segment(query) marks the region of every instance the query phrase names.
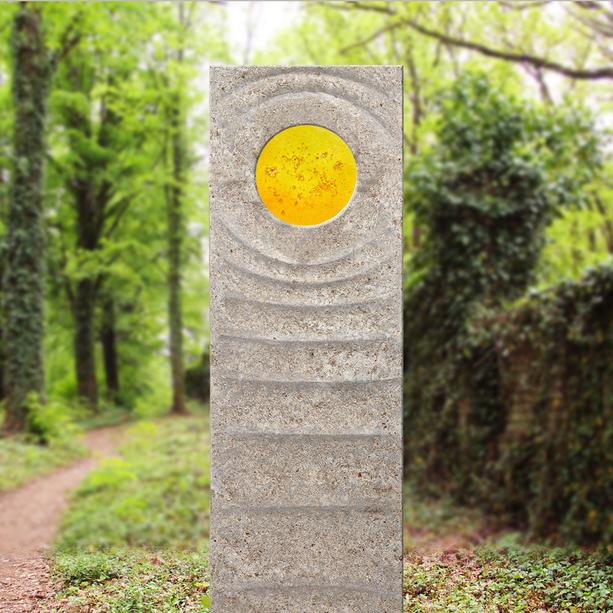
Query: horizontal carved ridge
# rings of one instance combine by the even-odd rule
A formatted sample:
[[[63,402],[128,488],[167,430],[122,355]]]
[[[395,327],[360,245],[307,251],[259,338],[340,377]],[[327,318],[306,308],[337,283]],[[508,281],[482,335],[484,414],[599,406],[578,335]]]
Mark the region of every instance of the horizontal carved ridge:
[[[248,583],[226,585],[218,591],[223,593],[240,592],[258,593],[261,594],[290,592],[301,593],[307,592],[344,595],[345,594],[361,594],[382,595],[397,596],[397,590],[383,590],[379,584],[373,584],[377,587],[370,587],[362,583],[358,584],[333,585],[311,584],[271,585],[265,585]]]
[[[221,340],[235,341],[243,343],[257,343],[279,345],[297,345],[301,344],[310,345],[316,344],[317,345],[360,344],[377,343],[393,341],[400,346],[400,341],[397,336],[379,335],[370,337],[344,338],[309,338],[283,337],[280,338],[232,334],[220,334],[218,338]]]
[[[315,505],[293,506],[273,505],[275,506],[249,505],[221,505],[217,503],[217,514],[225,513],[230,515],[234,514],[243,515],[248,512],[250,515],[287,514],[309,514],[313,515],[318,514],[344,514],[350,512],[354,512],[376,514],[382,515],[397,514],[399,506],[394,504],[386,505],[385,506],[370,504],[338,505]]]
[[[292,385],[345,385],[349,386],[366,385],[376,383],[396,381],[402,380],[402,375],[373,379],[330,380],[325,380],[285,379],[259,378],[237,376],[223,371],[214,372],[215,377],[231,381],[253,383],[287,384]]]
[[[237,302],[259,306],[280,308],[285,309],[306,310],[319,311],[328,309],[331,310],[343,310],[355,307],[359,307],[380,304],[398,300],[399,292],[388,296],[378,297],[360,301],[352,301],[343,303],[313,304],[290,303],[263,301],[242,296],[239,294],[232,294],[228,292],[224,294],[223,300],[226,302]]]
[[[222,437],[229,437],[246,440],[251,439],[267,439],[279,441],[288,440],[302,440],[306,439],[313,440],[340,441],[354,441],[365,440],[390,439],[398,439],[400,435],[392,433],[344,433],[340,434],[324,433],[314,433],[292,432],[284,433],[274,432],[244,431],[230,431],[226,430],[217,434]]]

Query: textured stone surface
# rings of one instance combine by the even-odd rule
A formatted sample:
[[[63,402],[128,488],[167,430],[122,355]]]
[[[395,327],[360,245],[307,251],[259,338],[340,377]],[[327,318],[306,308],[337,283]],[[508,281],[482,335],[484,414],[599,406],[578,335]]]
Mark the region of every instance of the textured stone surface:
[[[329,381],[366,380],[397,378],[401,376],[401,362],[402,352],[400,342],[396,339],[392,340],[338,339],[329,341],[292,339],[284,340],[276,340],[270,336],[257,338],[228,336],[222,334],[217,336],[217,351],[211,358],[211,367],[225,373],[239,373],[243,379],[290,380]]]
[[[217,376],[216,403],[220,408],[215,417],[217,433],[230,432],[297,433],[306,434],[323,433],[374,434],[387,433],[399,436],[401,431],[402,408],[398,401],[401,394],[402,380],[398,378],[374,382],[369,381],[326,383],[251,381]]]
[[[386,505],[391,500],[397,500],[401,493],[401,443],[397,435],[313,435],[297,434],[269,435],[256,433],[237,435],[218,434],[212,456],[213,461],[218,467],[217,502],[246,506],[259,505],[265,506],[370,505]],[[233,458],[232,462],[224,462],[223,458]]]
[[[335,586],[362,585],[366,590],[381,589],[387,591],[397,588],[402,565],[402,550],[400,537],[401,521],[395,504],[390,504],[390,508],[381,509],[375,506],[263,507],[226,506],[224,511],[218,515],[215,533],[212,537],[212,544],[215,548],[215,579],[223,589],[244,586],[261,587],[303,585]]]
[[[212,497],[211,542],[212,606],[215,613],[250,611],[401,611],[402,593],[401,465],[402,449],[401,431],[402,112],[402,76],[400,67],[219,67],[211,70],[211,164],[210,195]],[[357,186],[349,205],[339,216],[317,227],[289,226],[269,213],[258,197],[254,177],[258,153],[272,136],[291,125],[312,123],[333,130],[347,142],[358,164]]]
[[[366,612],[371,613],[396,613],[402,609],[401,597],[396,588],[387,593],[380,590],[368,591],[361,585],[349,585],[342,588],[301,586],[279,589],[253,588],[244,590],[216,591],[215,600],[220,611],[229,611],[237,613],[252,613],[256,612],[277,613],[304,613],[305,611],[321,613],[331,611],[342,613]]]

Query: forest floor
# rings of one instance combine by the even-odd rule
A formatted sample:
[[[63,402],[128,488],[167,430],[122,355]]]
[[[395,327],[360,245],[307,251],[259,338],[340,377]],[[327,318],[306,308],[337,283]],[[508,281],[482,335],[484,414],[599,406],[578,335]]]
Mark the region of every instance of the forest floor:
[[[75,613],[117,613],[141,611],[151,613],[206,613],[209,609],[209,580],[207,562],[209,514],[209,432],[206,412],[186,418],[167,418],[136,423],[128,429],[120,457],[105,460],[80,485],[64,518],[56,545],[54,570],[61,588],[48,610]],[[495,527],[477,511],[459,508],[449,500],[424,501],[407,488],[405,502],[404,613],[459,611],[463,613],[540,612],[589,613],[613,609],[613,576],[604,557],[583,550],[526,543],[523,534]]]
[[[24,508],[34,518],[48,502],[38,497],[42,482],[65,479],[68,470],[79,470],[63,491],[76,486],[60,519],[63,501],[50,519],[46,509],[41,541],[48,542],[59,519],[59,528],[47,557],[27,541],[19,554],[26,566],[15,569],[12,581],[22,589],[20,598],[31,607],[22,607],[19,600],[0,602],[0,611],[10,613],[21,611],[69,613],[205,613],[209,610],[208,541],[210,495],[209,482],[209,431],[206,411],[189,417],[146,420],[130,424],[116,449],[114,437],[102,444],[106,455],[94,469],[91,459],[32,483],[8,496],[23,496],[22,503],[14,503],[15,516],[25,515]],[[522,534],[494,527],[478,511],[459,508],[449,500],[424,501],[407,488],[405,502],[404,612],[553,612],[583,613],[613,609],[613,578],[605,557],[577,549],[564,549],[526,543]],[[0,494],[0,506],[8,499]]]
[[[47,550],[54,537],[62,514],[68,506],[67,496],[97,464],[101,457],[109,456],[114,452],[120,433],[119,428],[102,428],[87,432],[83,437],[84,446],[89,452],[88,456],[50,474],[37,477],[16,489],[0,493],[0,611],[7,613],[38,610],[38,603],[45,600],[54,589],[48,570]]]

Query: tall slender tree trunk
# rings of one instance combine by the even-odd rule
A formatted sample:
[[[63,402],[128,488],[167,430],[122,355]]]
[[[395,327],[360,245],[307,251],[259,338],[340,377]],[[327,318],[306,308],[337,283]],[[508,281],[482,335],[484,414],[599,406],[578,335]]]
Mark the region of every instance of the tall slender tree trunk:
[[[184,173],[184,150],[182,117],[179,106],[180,102],[178,99],[174,108],[170,110],[172,167],[172,183],[167,192],[167,203],[168,223],[167,230],[168,252],[168,311],[171,378],[173,397],[171,410],[175,413],[182,413],[186,412],[184,393],[183,336],[183,325],[181,291],[181,275],[183,232],[183,213],[182,209]]]
[[[44,168],[46,147],[45,140],[46,106],[53,65],[44,43],[40,8],[27,4],[21,4],[14,18],[12,38],[13,62],[12,96],[15,113],[13,141],[13,163],[6,232],[6,265],[3,282],[5,374],[6,404],[5,430],[12,432],[24,430],[27,420],[27,399],[31,392],[42,398],[44,385],[43,356],[44,316],[43,306],[44,290],[44,240],[42,198]]]
[[[79,253],[88,256],[100,250],[100,244],[105,222],[105,213],[112,187],[108,179],[98,180],[98,174],[107,169],[95,155],[91,156],[88,150],[80,150],[82,139],[93,139],[92,106],[78,112],[71,107],[65,116],[66,124],[76,136],[72,141],[76,150],[81,152],[80,164],[69,184],[76,210],[76,246]],[[74,322],[74,352],[78,394],[81,400],[94,410],[98,409],[98,388],[96,366],[96,307],[103,278],[100,273],[91,273],[76,281],[72,299]],[[85,96],[91,106],[91,93],[95,84],[85,65],[75,60],[69,67],[68,76],[72,91]],[[100,109],[100,129],[96,144],[106,151],[110,146],[110,129],[117,121],[117,116],[109,110],[105,100]]]
[[[186,149],[184,136],[185,126],[181,85],[179,80],[176,95],[172,97],[169,114],[171,169],[171,181],[166,190],[168,219],[167,224],[168,259],[168,309],[171,380],[173,397],[171,411],[178,414],[186,413],[184,382],[183,346],[183,321],[181,291],[182,277],[182,251],[184,230],[183,215],[184,186],[186,166]],[[183,2],[177,4],[179,25],[184,29],[186,22]],[[184,50],[181,43],[176,52],[176,60],[180,69],[184,59]],[[180,70],[177,78],[181,79]]]
[[[98,397],[95,356],[95,318],[96,292],[95,281],[90,277],[77,281],[74,297],[73,311],[75,327],[74,339],[75,370],[77,382],[77,391],[80,399],[84,401],[90,408],[97,410]]]
[[[98,276],[90,275],[76,280],[73,299],[75,371],[79,398],[95,411],[98,407],[98,392],[95,349],[96,345],[95,316],[98,287]],[[77,248],[80,252],[87,253],[97,251],[99,244],[99,215],[94,188],[87,176],[75,180],[73,189],[77,210],[76,228],[77,234]]]
[[[115,304],[112,297],[108,297],[103,303],[102,323],[100,337],[102,347],[107,396],[112,401],[116,403],[120,387],[119,377],[117,343],[115,319]]]

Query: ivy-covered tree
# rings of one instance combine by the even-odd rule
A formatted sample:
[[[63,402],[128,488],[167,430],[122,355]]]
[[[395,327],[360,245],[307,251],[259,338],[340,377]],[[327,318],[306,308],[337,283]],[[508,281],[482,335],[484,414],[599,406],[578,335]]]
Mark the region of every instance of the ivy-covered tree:
[[[487,388],[488,376],[473,367],[469,374],[463,361],[471,350],[465,335],[472,321],[486,309],[497,308],[522,295],[533,281],[547,226],[567,207],[583,205],[587,200],[586,185],[595,177],[600,165],[599,145],[589,116],[585,111],[542,109],[495,89],[484,74],[465,74],[441,100],[435,147],[415,161],[409,177],[409,205],[425,232],[425,241],[411,264],[406,290],[405,319],[407,452],[423,477],[450,477],[460,465],[456,454],[461,452],[463,410],[469,410],[455,393],[467,375],[495,405],[497,389]],[[495,428],[499,417],[494,409],[485,418],[484,428]],[[491,362],[483,359],[484,368]]]
[[[6,414],[4,428],[10,432],[23,430],[26,426],[28,401],[31,394],[41,398],[44,392],[43,348],[44,326],[44,278],[45,230],[43,226],[43,195],[45,162],[47,153],[46,138],[47,102],[53,75],[57,65],[79,40],[74,31],[75,19],[66,27],[56,49],[51,50],[45,37],[42,6],[21,2],[14,16],[11,43],[13,63],[12,68],[12,93],[14,114],[12,162],[6,231],[3,289],[4,323],[3,327],[4,339]]]

